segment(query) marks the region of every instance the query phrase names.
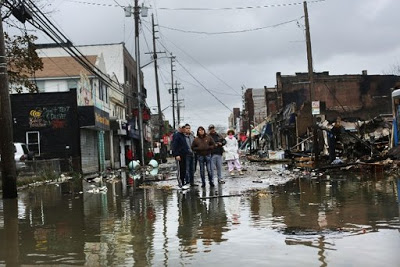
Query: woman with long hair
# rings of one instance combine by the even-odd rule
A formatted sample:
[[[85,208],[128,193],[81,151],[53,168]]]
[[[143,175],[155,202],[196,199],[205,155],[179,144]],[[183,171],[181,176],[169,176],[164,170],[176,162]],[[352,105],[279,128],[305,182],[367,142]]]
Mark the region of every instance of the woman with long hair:
[[[208,135],[207,135],[204,127],[200,126],[197,130],[197,136],[194,140],[192,144],[192,150],[196,153],[198,158],[198,162],[200,166],[200,173],[203,189],[205,186],[205,165],[206,167],[210,186],[213,187],[214,185],[213,180],[213,176],[211,168],[211,150],[215,147],[215,143],[213,139]]]

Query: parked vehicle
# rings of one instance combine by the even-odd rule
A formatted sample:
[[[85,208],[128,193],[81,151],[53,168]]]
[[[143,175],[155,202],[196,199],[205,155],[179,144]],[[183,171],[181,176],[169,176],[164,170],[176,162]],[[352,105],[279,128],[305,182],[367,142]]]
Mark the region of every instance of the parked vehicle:
[[[14,157],[16,164],[16,169],[19,170],[25,169],[27,167],[26,164],[26,160],[32,160],[34,156],[34,153],[29,151],[29,150],[26,144],[24,143],[14,143]],[[0,155],[0,163],[1,161],[1,153]]]

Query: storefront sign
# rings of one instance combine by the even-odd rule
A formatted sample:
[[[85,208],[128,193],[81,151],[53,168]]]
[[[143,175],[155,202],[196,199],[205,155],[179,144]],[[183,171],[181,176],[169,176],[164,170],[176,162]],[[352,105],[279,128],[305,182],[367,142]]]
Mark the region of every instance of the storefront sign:
[[[312,115],[319,115],[320,113],[320,101],[312,101]]]
[[[80,127],[91,128],[93,128],[97,130],[108,130],[110,129],[110,125],[109,114],[106,112],[94,106],[80,106],[78,107],[79,117]]]
[[[142,111],[142,115],[143,121],[147,121],[150,120],[150,113],[149,109],[145,108]],[[139,113],[138,109],[136,108],[132,110],[132,114],[134,117],[138,117]]]

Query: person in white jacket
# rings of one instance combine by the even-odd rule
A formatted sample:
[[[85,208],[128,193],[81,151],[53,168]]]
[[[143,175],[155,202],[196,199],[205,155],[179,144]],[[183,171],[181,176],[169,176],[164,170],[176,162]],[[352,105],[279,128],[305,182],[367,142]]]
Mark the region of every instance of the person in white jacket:
[[[227,137],[225,138],[226,142],[225,146],[223,146],[225,153],[225,161],[226,159],[228,165],[228,169],[230,173],[230,175],[234,175],[234,169],[236,168],[240,175],[243,175],[242,169],[241,165],[239,161],[239,151],[238,142],[236,138],[234,136],[234,130],[229,129],[227,133]]]

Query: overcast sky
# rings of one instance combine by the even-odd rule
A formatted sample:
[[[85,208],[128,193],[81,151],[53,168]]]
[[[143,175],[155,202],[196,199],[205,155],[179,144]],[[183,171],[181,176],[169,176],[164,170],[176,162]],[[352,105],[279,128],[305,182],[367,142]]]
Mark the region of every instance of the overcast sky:
[[[145,0],[138,3],[151,7],[149,15],[153,13],[159,26],[158,50],[172,52],[177,58],[175,77],[184,88],[179,95],[184,99],[183,120],[195,126],[212,124],[221,124],[227,127],[230,109],[242,106],[241,87],[251,88],[274,87],[276,83],[276,72],[280,72],[284,75],[293,75],[297,72],[307,72],[307,60],[304,29],[304,13],[302,1],[294,0],[206,0],[199,1],[188,0]],[[314,72],[328,71],[332,74],[360,74],[362,70],[368,70],[368,74],[381,74],[390,72],[393,66],[400,64],[400,32],[398,28],[398,12],[400,8],[400,0],[328,0],[324,1],[308,1],[308,7],[312,45]],[[53,0],[48,8],[55,11],[50,14],[52,19],[75,45],[112,43],[125,42],[128,49],[134,54],[133,18],[125,18],[123,9],[116,4],[123,6],[133,5],[133,0]],[[172,120],[171,97],[166,91],[170,86],[170,60],[160,58],[160,82],[162,105],[167,119]],[[142,65],[150,61],[150,55],[143,53],[152,51],[151,21],[150,16],[142,19],[142,33],[140,38],[141,58]],[[154,67],[150,65],[143,69],[148,96],[148,103],[152,108],[157,105],[155,92]],[[238,7],[256,7],[263,6],[263,8],[238,9]],[[209,34],[188,33],[182,31],[205,32]],[[181,10],[189,7],[197,10]],[[205,7],[213,10],[198,10]],[[238,31],[240,33],[220,33]]]

